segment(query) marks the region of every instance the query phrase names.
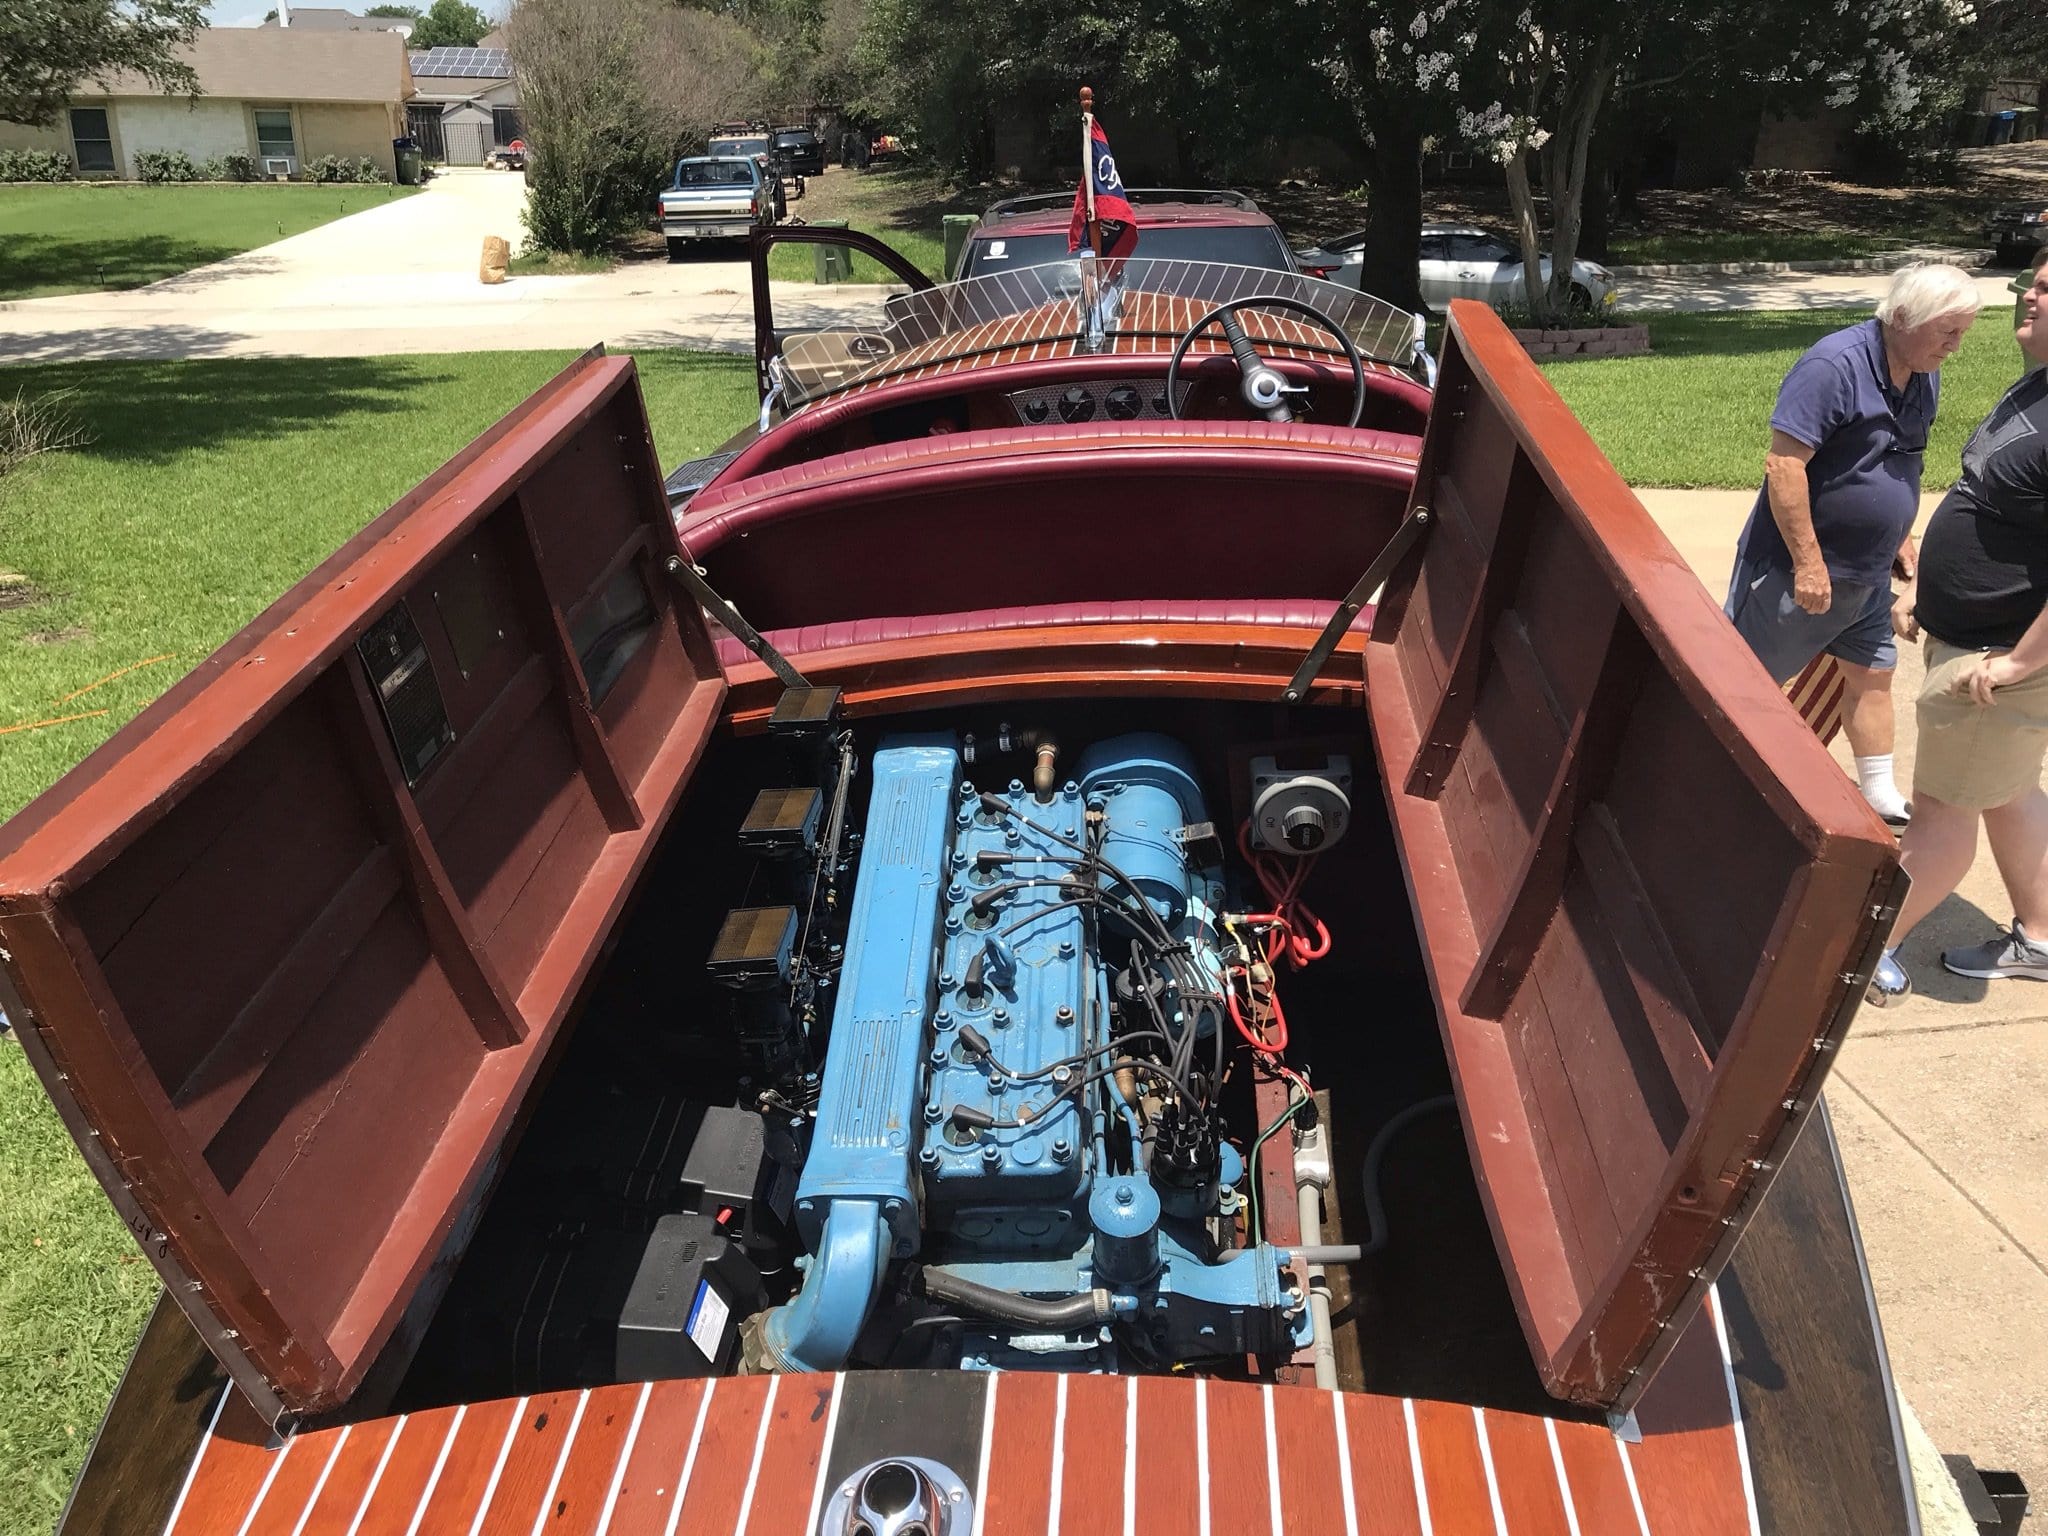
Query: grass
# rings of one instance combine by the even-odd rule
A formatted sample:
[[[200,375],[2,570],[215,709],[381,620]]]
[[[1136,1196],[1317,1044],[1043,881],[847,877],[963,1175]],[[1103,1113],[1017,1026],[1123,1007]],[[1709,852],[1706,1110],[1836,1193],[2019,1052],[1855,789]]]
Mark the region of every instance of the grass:
[[[807,178],[806,197],[788,203],[789,218],[815,222],[829,219],[844,220],[850,228],[878,236],[935,280],[943,276],[943,216],[948,213],[980,213],[982,204],[974,195],[957,192],[935,172],[914,166],[858,171],[835,166],[823,176]],[[776,280],[810,282],[814,280],[815,247],[787,246],[770,253],[770,276]],[[855,254],[850,282],[887,283],[899,280],[872,259]]]
[[[373,358],[89,363],[7,370],[8,389],[71,390],[67,406],[92,437],[90,445],[43,461],[0,514],[0,565],[24,572],[46,596],[40,604],[0,611],[0,727],[90,711],[81,721],[0,736],[0,818],[11,814],[243,624],[357,528],[571,358],[569,351]],[[72,1146],[13,1041],[0,1038],[0,1468],[0,1533],[49,1530],[158,1285]],[[753,371],[745,358],[653,351],[637,359],[663,466],[716,446],[752,413]]]
[[[1608,261],[1615,265],[1711,263],[1750,261],[1791,261],[1865,257],[1903,248],[1907,241],[1853,232],[1795,232],[1730,230],[1716,233],[1680,233],[1617,235],[1610,242]]]
[[[549,276],[580,275],[608,272],[616,265],[616,259],[608,253],[576,253],[530,250],[513,257],[508,266],[509,276],[545,275]]]
[[[0,188],[0,301],[143,286],[418,191],[389,185],[195,184],[157,186],[73,184]]]
[[[1801,353],[1824,334],[1869,317],[1866,311],[1812,310],[1726,314],[1660,314],[1648,317],[1653,352],[1644,357],[1564,361],[1543,365],[1550,380],[1628,482],[1648,486],[1752,488],[1760,483],[1770,415],[1782,377]],[[1940,408],[1925,459],[1924,488],[1943,489],[1957,479],[1964,440],[2021,372],[2009,306],[1989,306],[1942,371]]]

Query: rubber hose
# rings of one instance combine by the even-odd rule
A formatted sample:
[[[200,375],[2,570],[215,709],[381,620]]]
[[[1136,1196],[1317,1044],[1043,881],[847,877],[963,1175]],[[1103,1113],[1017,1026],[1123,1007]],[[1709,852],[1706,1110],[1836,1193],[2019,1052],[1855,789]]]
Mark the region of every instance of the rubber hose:
[[[972,1282],[938,1269],[927,1268],[921,1271],[926,1295],[987,1320],[1054,1331],[1067,1331],[1106,1322],[1113,1315],[1110,1293],[1102,1288],[1054,1300],[1033,1298]]]
[[[1436,1110],[1456,1107],[1457,1101],[1453,1095],[1443,1095],[1412,1104],[1389,1119],[1374,1136],[1365,1158],[1362,1178],[1368,1230],[1366,1240],[1358,1249],[1361,1256],[1377,1253],[1387,1245],[1388,1229],[1380,1191],[1379,1170],[1386,1148],[1398,1132],[1417,1119]]]

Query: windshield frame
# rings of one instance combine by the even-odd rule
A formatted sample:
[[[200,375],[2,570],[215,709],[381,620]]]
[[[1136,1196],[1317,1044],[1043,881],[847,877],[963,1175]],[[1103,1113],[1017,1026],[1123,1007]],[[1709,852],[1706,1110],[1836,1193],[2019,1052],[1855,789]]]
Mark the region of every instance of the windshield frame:
[[[1030,348],[1072,345],[1076,354],[1134,350],[1116,342],[1174,342],[1182,332],[1147,328],[1142,322],[1158,305],[1131,302],[1148,298],[1183,301],[1195,320],[1217,306],[1250,298],[1281,298],[1309,304],[1341,327],[1366,362],[1417,376],[1423,319],[1349,287],[1294,272],[1143,256],[1100,262],[1082,256],[948,283],[884,300],[882,325],[858,331],[869,365],[850,366],[846,328],[790,335],[781,346],[781,377],[790,408],[902,376]],[[1309,326],[1304,337],[1283,332],[1253,337],[1292,355],[1345,360],[1336,340]],[[1267,330],[1251,309],[1247,330]],[[1036,324],[998,324],[1037,314]]]

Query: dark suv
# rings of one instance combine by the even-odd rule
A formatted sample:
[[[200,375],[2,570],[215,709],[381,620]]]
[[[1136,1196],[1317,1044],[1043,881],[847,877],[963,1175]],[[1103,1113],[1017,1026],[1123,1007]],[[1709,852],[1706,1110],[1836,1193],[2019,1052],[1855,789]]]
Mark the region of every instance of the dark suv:
[[[1299,270],[1278,225],[1247,195],[1230,191],[1174,189],[1136,189],[1127,193],[1138,219],[1138,257],[1213,262],[1292,273]],[[968,235],[954,279],[966,279],[1068,259],[1068,230],[1073,196],[1072,192],[1015,198],[991,206]]]
[[[825,159],[823,143],[815,132],[805,126],[774,129],[771,142],[773,151],[795,173],[805,175],[820,175],[824,172]]]

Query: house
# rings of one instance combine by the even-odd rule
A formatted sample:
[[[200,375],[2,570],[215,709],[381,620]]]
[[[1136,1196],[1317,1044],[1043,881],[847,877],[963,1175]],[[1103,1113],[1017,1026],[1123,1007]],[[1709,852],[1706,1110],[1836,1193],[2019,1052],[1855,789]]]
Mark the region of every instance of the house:
[[[428,158],[455,164],[480,164],[489,149],[506,146],[523,135],[519,111],[520,99],[509,53],[502,48],[443,47],[410,53],[409,61],[415,92],[408,109],[410,130]]]
[[[197,73],[201,94],[191,98],[163,93],[139,76],[120,71],[80,89],[54,124],[42,129],[0,122],[0,148],[55,149],[70,156],[82,177],[135,178],[135,155],[146,150],[179,150],[197,161],[230,154],[250,155],[267,171],[298,175],[306,161],[322,156],[367,157],[389,177],[395,174],[393,140],[406,132],[405,104],[414,92],[403,38],[391,31],[302,31],[294,28],[205,28],[181,51]]]
[[[344,9],[291,7],[287,4],[260,24],[264,27],[335,31],[379,30],[396,32],[403,37],[409,37],[418,21],[411,17],[375,17],[359,15]]]

